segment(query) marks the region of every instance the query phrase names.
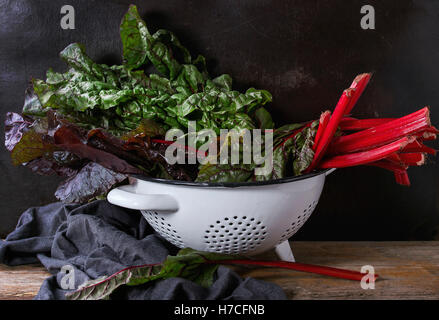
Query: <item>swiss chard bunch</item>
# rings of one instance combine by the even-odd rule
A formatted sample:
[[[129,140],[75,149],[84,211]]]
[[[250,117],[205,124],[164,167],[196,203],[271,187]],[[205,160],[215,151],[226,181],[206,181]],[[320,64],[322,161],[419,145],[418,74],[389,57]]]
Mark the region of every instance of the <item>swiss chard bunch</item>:
[[[227,74],[211,79],[206,69],[205,58],[200,55],[194,59],[173,33],[166,30],[159,30],[152,35],[139,15],[136,6],[132,5],[124,17],[120,27],[120,34],[123,45],[123,65],[109,66],[96,63],[86,55],[84,46],[76,43],[71,44],[60,53],[60,57],[67,63],[70,69],[63,74],[48,70],[45,81],[32,79],[33,91],[23,107],[23,114],[30,116],[44,116],[51,108],[71,118],[73,122],[89,128],[99,127],[116,134],[135,129],[142,119],[152,119],[166,129],[171,128],[186,129],[189,120],[196,120],[198,130],[207,128],[216,130],[219,134],[219,129],[244,128],[253,129],[255,125],[252,115],[258,109],[272,99],[271,94],[264,90],[249,89],[244,93],[232,90],[232,78]],[[152,63],[157,73],[146,74],[144,68]]]
[[[189,121],[196,120],[197,130],[212,129],[219,134],[219,128],[250,129],[263,125],[272,125],[271,116],[262,106],[271,101],[271,94],[264,90],[249,89],[244,93],[232,90],[232,78],[225,74],[215,78],[209,76],[203,55],[193,59],[188,51],[171,31],[161,30],[151,34],[135,8],[132,4],[121,22],[120,31],[123,47],[123,64],[110,66],[96,63],[86,53],[82,44],[72,43],[59,54],[69,67],[68,71],[61,73],[48,69],[45,80],[33,79],[31,86],[26,92],[22,114],[8,113],[5,120],[6,146],[10,152],[13,164],[25,166],[40,174],[56,174],[66,178],[55,194],[61,200],[67,202],[84,202],[106,194],[113,186],[123,182],[129,174],[141,174],[168,179],[195,180],[198,170],[197,166],[167,164],[165,156],[166,144],[158,142],[169,128],[178,128],[185,131]],[[151,64],[156,72],[147,74],[145,70]]]
[[[84,46],[72,43],[59,54],[70,68],[62,74],[48,69],[45,80],[33,79],[32,85],[26,92],[22,114],[7,113],[5,125],[5,143],[15,165],[24,165],[39,174],[56,174],[66,178],[55,194],[63,202],[85,202],[104,195],[114,186],[124,182],[129,174],[139,174],[162,178],[207,182],[240,182],[273,180],[310,172],[314,170],[367,164],[387,169],[393,172],[398,183],[408,185],[407,167],[413,165],[422,165],[425,161],[425,153],[435,154],[435,150],[424,145],[424,141],[435,139],[439,130],[431,126],[428,108],[399,119],[355,119],[348,116],[370,80],[371,74],[360,74],[343,94],[333,112],[327,111],[317,120],[275,128],[271,115],[263,106],[273,99],[269,92],[252,88],[243,93],[232,89],[232,78],[226,74],[213,78],[207,73],[205,58],[200,55],[194,59],[171,31],[161,30],[151,33],[132,4],[120,24],[120,35],[123,46],[123,64],[110,66],[96,63],[86,55]],[[264,147],[265,163],[259,164],[254,158],[251,162],[213,161],[200,165],[170,164],[166,157],[167,147],[174,141],[165,141],[164,136],[168,129],[179,129],[186,133],[190,121],[196,121],[196,130],[211,129],[218,135],[221,129],[234,129],[236,133],[255,128],[273,130],[273,143]],[[220,146],[221,139],[215,141],[221,152],[208,157],[219,157],[223,148],[236,147],[243,151],[243,139]],[[156,71],[147,74],[150,67]],[[261,173],[261,167],[270,169]]]

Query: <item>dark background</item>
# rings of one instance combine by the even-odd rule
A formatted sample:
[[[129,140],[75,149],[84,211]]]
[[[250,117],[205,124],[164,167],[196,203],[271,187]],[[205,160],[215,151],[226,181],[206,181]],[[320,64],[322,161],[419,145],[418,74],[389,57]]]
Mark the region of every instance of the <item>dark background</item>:
[[[286,1],[226,0],[171,1],[159,0],[138,1],[80,0],[59,1],[17,0],[0,0],[0,103],[3,133],[4,114],[8,111],[20,111],[23,103],[24,91],[31,77],[42,78],[49,67],[64,72],[65,66],[58,57],[58,52],[72,42],[83,42],[91,58],[104,63],[120,63],[121,47],[118,31],[119,23],[130,3],[136,3],[150,30],[162,28],[173,30],[194,55],[200,53],[206,56],[212,74],[230,73],[234,77],[236,89],[244,89],[250,86],[267,89],[274,95],[274,101],[270,107],[278,124],[316,119],[324,109],[332,109],[343,89],[349,86],[355,75],[363,72],[374,71],[374,76],[353,114],[360,117],[396,117],[412,112],[425,105],[431,105],[434,124],[439,125],[439,1],[389,0],[385,1],[319,0]],[[295,238],[305,240],[439,240],[439,168],[432,158],[430,165],[409,170],[412,186],[408,188],[395,184],[392,174],[373,168],[361,167],[338,170],[328,178],[321,200],[315,212]],[[53,177],[40,177],[22,167],[12,167],[7,150],[0,151],[0,237],[13,229],[20,214],[28,207],[41,205],[54,201],[53,193],[59,180]],[[67,3],[76,9],[76,30],[62,30],[60,26],[60,8]],[[376,30],[362,30],[360,8],[366,4],[374,5],[376,12]]]

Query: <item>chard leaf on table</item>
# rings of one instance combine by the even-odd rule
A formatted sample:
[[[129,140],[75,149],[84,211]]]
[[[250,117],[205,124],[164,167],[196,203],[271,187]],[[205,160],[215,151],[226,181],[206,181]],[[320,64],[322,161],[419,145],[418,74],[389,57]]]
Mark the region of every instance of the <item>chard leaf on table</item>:
[[[103,277],[84,283],[75,291],[66,294],[66,298],[70,300],[94,300],[109,299],[111,294],[119,287],[123,285],[133,286],[142,284],[156,280],[177,277],[188,279],[204,287],[209,287],[213,282],[213,278],[218,265],[208,263],[209,261],[220,261],[234,258],[233,256],[207,252],[201,252],[188,248],[184,248],[175,256],[168,256],[166,260],[162,263],[128,267],[108,277]]]

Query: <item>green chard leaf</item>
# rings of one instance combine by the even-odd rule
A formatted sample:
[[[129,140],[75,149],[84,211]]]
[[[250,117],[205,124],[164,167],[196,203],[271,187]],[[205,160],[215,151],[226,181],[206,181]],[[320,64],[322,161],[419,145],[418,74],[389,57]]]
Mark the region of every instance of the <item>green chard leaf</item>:
[[[91,79],[104,82],[108,81],[110,77],[115,81],[115,76],[112,72],[111,69],[106,66],[97,64],[93,61],[86,55],[84,45],[77,43],[73,43],[68,46],[60,53],[60,57],[70,66],[77,71],[87,76]],[[50,76],[49,79],[50,82]]]
[[[25,99],[23,107],[22,112],[23,115],[34,116],[41,116],[39,117],[45,116],[46,112],[47,112],[47,108],[43,107],[39,99],[37,94],[35,94],[33,87],[30,87],[26,89],[25,94]]]
[[[219,88],[225,91],[229,91],[232,90],[232,79],[229,74],[224,74],[222,75],[217,77],[213,79],[212,78],[212,83]]]
[[[170,53],[183,63],[188,64],[192,63],[191,53],[182,45],[176,35],[168,30],[160,29],[153,36],[154,39],[163,43],[166,44],[169,49]],[[203,64],[203,56],[198,56],[195,62]]]
[[[196,120],[198,130],[211,128],[218,132],[220,128],[246,128],[251,129],[256,127],[254,120],[261,121],[261,113],[258,109],[271,100],[271,94],[264,90],[249,89],[244,93],[232,90],[232,78],[228,75],[222,75],[210,81],[206,68],[205,57],[199,55],[195,60],[172,32],[160,30],[151,35],[135,6],[131,6],[122,21],[120,29],[124,52],[124,64],[120,66],[110,66],[95,63],[86,53],[83,45],[74,43],[65,48],[59,55],[72,68],[66,72],[58,73],[48,69],[46,81],[33,79],[34,94],[29,94],[24,107],[25,114],[43,116],[50,109],[55,109],[75,123],[87,129],[102,127],[112,133],[121,135],[138,127],[141,119],[152,119],[167,129],[172,127],[186,129],[189,121]],[[164,77],[156,74],[145,75],[144,70],[135,70],[144,64],[149,60]],[[268,121],[263,125],[270,125]]]
[[[176,55],[172,50],[176,48],[184,52],[183,55],[184,62],[190,63],[190,54],[187,58],[188,51],[181,46],[178,40],[174,34],[168,31],[164,30],[158,30],[152,37],[152,43],[150,49],[146,51],[147,56],[152,63],[159,72],[172,80],[176,78],[179,74],[182,67],[181,63],[177,60]]]
[[[283,178],[287,176],[288,163],[290,162],[292,156],[292,152],[294,145],[294,139],[289,139],[284,143],[274,148],[272,156],[272,170],[264,175],[258,175],[254,177],[258,181],[263,181],[279,179]]]
[[[263,129],[274,129],[274,123],[270,114],[265,108],[261,107],[255,111],[254,117],[256,121],[257,125],[258,128]]]
[[[307,128],[299,133],[296,137],[295,140],[296,147],[294,151],[293,170],[294,175],[299,175],[303,173],[307,169],[311,163],[314,157],[314,152],[312,148],[316,132],[317,131],[318,121],[312,124],[311,127]]]
[[[125,15],[120,26],[120,34],[123,46],[123,56],[124,64],[129,69],[137,69],[145,63],[147,58],[147,52],[151,47],[152,38],[144,21],[141,19],[139,14],[135,5],[130,5],[128,12]]]
[[[124,140],[128,140],[131,138],[137,138],[164,136],[166,132],[163,127],[158,124],[154,121],[150,119],[142,119],[138,127],[120,138]]]
[[[300,175],[305,171],[312,162],[314,155],[312,148],[318,124],[318,122],[314,122],[308,126],[305,124],[289,124],[275,130],[274,147],[272,157],[272,170],[266,174],[255,176],[255,180],[262,181],[284,178],[290,176]]]
[[[218,133],[222,129],[233,129],[274,128],[273,120],[263,106],[273,99],[268,91],[250,88],[244,93],[232,89],[232,79],[227,73],[211,79],[207,71],[205,58],[199,55],[193,60],[189,51],[183,46],[174,33],[161,29],[151,35],[135,6],[131,5],[120,25],[120,34],[123,46],[123,64],[110,66],[94,62],[87,54],[83,45],[74,42],[61,51],[60,56],[69,66],[68,71],[61,73],[48,69],[45,80],[32,79],[32,88],[27,90],[23,110],[24,118],[10,117],[11,124],[7,129],[5,144],[12,153],[13,163],[24,163],[35,172],[46,174],[59,174],[70,178],[71,183],[80,183],[73,176],[83,176],[85,182],[90,171],[102,175],[108,182],[121,180],[115,174],[142,173],[169,179],[193,180],[197,173],[196,167],[188,169],[167,164],[164,158],[165,145],[151,142],[150,137],[162,137],[167,129],[173,128],[186,130],[190,121],[197,120],[197,130],[212,129]],[[254,164],[248,165],[201,165],[198,181],[215,181],[222,182],[245,181],[253,178]],[[37,126],[29,127],[37,118],[48,119],[55,112],[65,120],[57,129],[52,128],[51,134]],[[293,171],[301,171],[310,155],[307,147],[311,140],[303,137],[302,147]],[[76,157],[72,163],[59,163],[54,156],[56,152]],[[142,67],[150,62],[160,74],[146,74]],[[275,143],[284,138],[283,134],[288,134],[289,127],[275,135]],[[90,166],[84,169],[89,162],[95,162],[108,171]],[[95,194],[91,187],[84,195]],[[74,187],[66,184],[65,191]],[[278,171],[286,172],[289,167]]]
[[[208,163],[200,166],[198,175],[196,179],[197,182],[213,182],[217,183],[238,182],[243,182],[248,181],[253,174],[254,166],[253,164],[238,164],[234,165],[230,164],[214,164]]]

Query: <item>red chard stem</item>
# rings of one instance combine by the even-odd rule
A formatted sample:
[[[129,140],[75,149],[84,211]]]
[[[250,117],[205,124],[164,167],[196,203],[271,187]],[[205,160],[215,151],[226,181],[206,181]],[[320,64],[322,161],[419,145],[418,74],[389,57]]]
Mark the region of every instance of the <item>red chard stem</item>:
[[[396,141],[380,147],[371,150],[355,153],[336,156],[331,157],[323,161],[319,166],[321,168],[338,168],[361,165],[380,160],[385,158],[391,154],[401,150],[403,148],[410,142],[414,139],[412,138],[405,137]]]

